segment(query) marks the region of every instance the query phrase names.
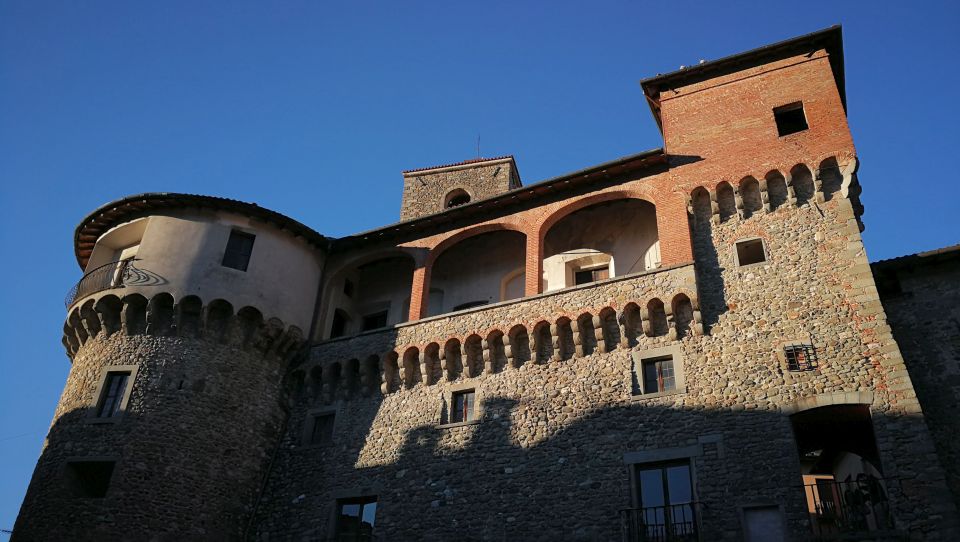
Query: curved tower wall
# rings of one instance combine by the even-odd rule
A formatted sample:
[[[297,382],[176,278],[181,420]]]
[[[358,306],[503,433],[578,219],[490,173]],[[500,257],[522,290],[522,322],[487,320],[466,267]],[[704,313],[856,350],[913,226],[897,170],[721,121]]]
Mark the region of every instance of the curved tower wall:
[[[102,258],[119,250],[109,243],[139,241],[133,272],[125,274],[123,287],[103,290],[74,300],[64,327],[64,343],[73,363],[14,531],[14,540],[92,539],[152,539],[170,536],[206,539],[235,539],[241,537],[285,420],[281,384],[287,365],[301,354],[311,321],[323,260],[322,251],[281,229],[233,214],[177,210],[124,223],[102,234],[88,264],[88,272],[102,264]],[[222,268],[223,253],[232,228],[256,235],[247,271]],[[118,415],[105,418],[97,411],[104,400],[107,375],[114,370],[131,374]],[[111,469],[103,495],[91,495],[76,464],[109,464]]]

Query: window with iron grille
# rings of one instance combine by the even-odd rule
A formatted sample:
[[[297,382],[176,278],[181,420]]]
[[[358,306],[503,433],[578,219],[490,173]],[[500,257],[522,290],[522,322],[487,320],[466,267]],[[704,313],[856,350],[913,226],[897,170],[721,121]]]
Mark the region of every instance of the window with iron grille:
[[[131,374],[130,371],[108,372],[98,403],[96,414],[96,418],[111,418],[120,414],[121,409],[124,397]]]
[[[810,371],[815,370],[818,366],[818,360],[815,348],[812,344],[804,344],[789,344],[784,346],[784,353],[788,371]]]
[[[243,271],[247,270],[255,239],[255,235],[235,230],[232,230],[230,234],[223,258],[222,263],[223,266]]]

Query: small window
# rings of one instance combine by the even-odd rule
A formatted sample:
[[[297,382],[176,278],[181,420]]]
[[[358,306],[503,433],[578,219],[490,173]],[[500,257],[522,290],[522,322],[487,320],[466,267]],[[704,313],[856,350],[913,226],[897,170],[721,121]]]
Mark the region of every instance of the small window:
[[[70,491],[77,497],[88,498],[102,498],[106,495],[115,465],[115,461],[73,461],[66,464],[66,481]]]
[[[741,241],[736,243],[736,248],[737,262],[739,266],[744,266],[764,262],[766,260],[763,242],[761,239],[753,239],[751,240]]]
[[[451,423],[469,422],[475,419],[474,411],[475,401],[475,390],[465,390],[458,392],[454,392],[452,396],[452,401],[453,405],[451,419]]]
[[[333,316],[333,320],[330,334],[330,338],[336,338],[344,336],[346,332],[346,329],[349,319],[342,310],[336,309]]]
[[[354,286],[353,282],[346,278],[344,285],[343,292],[346,297],[351,298],[353,297],[354,290]]]
[[[255,239],[255,235],[235,230],[232,230],[230,234],[222,262],[223,266],[243,271],[247,270]]]
[[[783,106],[778,107],[773,110],[779,136],[783,136],[802,131],[808,129],[802,102],[797,102]]]
[[[640,360],[639,375],[635,363],[634,372],[633,395],[641,395],[669,392],[677,390],[675,369],[672,355],[654,358]]]
[[[331,413],[317,414],[312,416],[310,420],[312,424],[308,441],[310,445],[325,445],[333,443],[333,437],[335,414]]]
[[[361,331],[365,331],[375,329],[386,327],[387,323],[388,311],[383,311],[364,316],[362,322],[362,327]]]
[[[788,371],[810,371],[815,370],[818,366],[818,359],[815,347],[811,344],[790,344],[783,347]]]
[[[609,267],[606,266],[598,268],[575,271],[575,285],[587,284],[609,278]]]
[[[463,205],[470,202],[470,195],[465,191],[461,189],[456,189],[448,194],[445,199],[445,208],[451,208]]]
[[[377,500],[375,496],[354,498],[337,500],[337,512],[334,539],[339,542],[368,542],[374,540],[374,531]]]
[[[463,310],[488,304],[488,301],[473,301],[461,304],[453,307],[452,311],[456,311]]]
[[[102,388],[101,395],[98,401],[96,413],[96,418],[110,418],[120,415],[123,401],[131,375],[131,371],[118,371],[116,372],[108,372],[105,383]]]

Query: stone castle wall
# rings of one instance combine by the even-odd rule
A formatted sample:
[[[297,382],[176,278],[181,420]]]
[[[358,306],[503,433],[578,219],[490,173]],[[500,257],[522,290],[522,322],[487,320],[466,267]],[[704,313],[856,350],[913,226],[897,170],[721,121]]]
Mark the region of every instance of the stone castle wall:
[[[906,361],[907,367],[931,432],[955,502],[960,506],[960,425],[956,410],[960,402],[960,265],[960,253],[954,248],[950,253],[911,256],[874,264],[883,301],[894,335]]]
[[[512,158],[486,160],[473,160],[478,164],[472,164],[410,171],[404,173],[404,185],[400,217],[401,221],[439,213],[445,209],[445,197],[455,190],[464,190],[469,196],[471,202],[504,193],[520,184],[515,164]]]
[[[166,294],[159,294],[150,301],[136,294],[120,299],[111,295],[77,306],[65,326],[65,339],[73,364],[16,525],[13,540],[95,540],[198,539],[228,540],[242,537],[268,461],[284,419],[278,391],[287,360],[302,343],[299,331],[272,320],[264,322],[255,309],[246,306],[236,317],[224,302],[203,305],[196,297],[175,301]],[[68,461],[81,459],[116,460],[108,491],[103,498],[77,498],[64,480]],[[95,417],[97,390],[106,370],[119,365],[136,367],[129,400],[122,416],[104,421]]]
[[[691,194],[696,280],[688,266],[614,280],[564,292],[409,324],[398,329],[319,344],[290,391],[297,399],[256,523],[259,539],[284,540],[330,536],[336,498],[377,495],[377,535],[389,539],[445,540],[468,533],[477,540],[610,540],[619,537],[618,510],[631,506],[630,457],[690,457],[706,540],[741,540],[740,509],[757,503],[780,505],[791,539],[808,539],[810,530],[800,477],[800,465],[788,414],[813,404],[869,402],[887,488],[901,529],[933,539],[949,539],[955,512],[943,498],[944,481],[915,396],[884,317],[863,249],[853,205],[841,195],[840,169],[806,185],[790,183],[790,190],[746,197],[737,189],[729,203],[711,190],[704,209]],[[633,396],[632,355],[638,353],[658,354],[669,351],[682,361],[686,391],[658,397]],[[513,357],[471,373],[468,352],[463,371],[449,371],[450,353],[434,370],[429,345],[466,344],[473,329],[481,342],[472,359],[496,359],[499,349],[486,331],[503,329]],[[677,333],[677,314],[668,314],[668,327],[659,329],[650,311],[641,311],[639,324],[627,308],[659,296],[667,306],[675,291],[698,285],[691,297],[697,316],[684,333]],[[443,408],[453,390],[475,388],[483,415],[476,424],[442,425]],[[811,340],[821,356],[817,371],[792,373],[777,354],[785,341]],[[311,412],[336,411],[334,442],[328,446],[306,446],[303,437]],[[741,269],[733,263],[732,246],[737,239],[764,238],[769,262]],[[532,356],[518,365],[508,331],[520,321],[534,326]],[[584,348],[584,321],[574,316],[585,310],[604,315],[603,306],[616,311],[619,341],[602,318],[592,321],[595,341]],[[371,388],[373,377],[362,364],[370,353],[378,363],[382,395]],[[560,354],[537,357],[538,346],[550,341]],[[535,325],[538,318],[551,324],[547,333]],[[353,365],[358,376],[343,375]]]

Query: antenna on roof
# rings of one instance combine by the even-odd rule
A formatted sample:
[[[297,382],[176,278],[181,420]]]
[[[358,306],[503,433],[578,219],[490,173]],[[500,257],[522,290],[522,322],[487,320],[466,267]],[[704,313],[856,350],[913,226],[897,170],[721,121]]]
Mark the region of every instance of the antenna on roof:
[[[478,132],[477,141],[477,156],[478,160],[481,156],[480,149],[480,135]]]

